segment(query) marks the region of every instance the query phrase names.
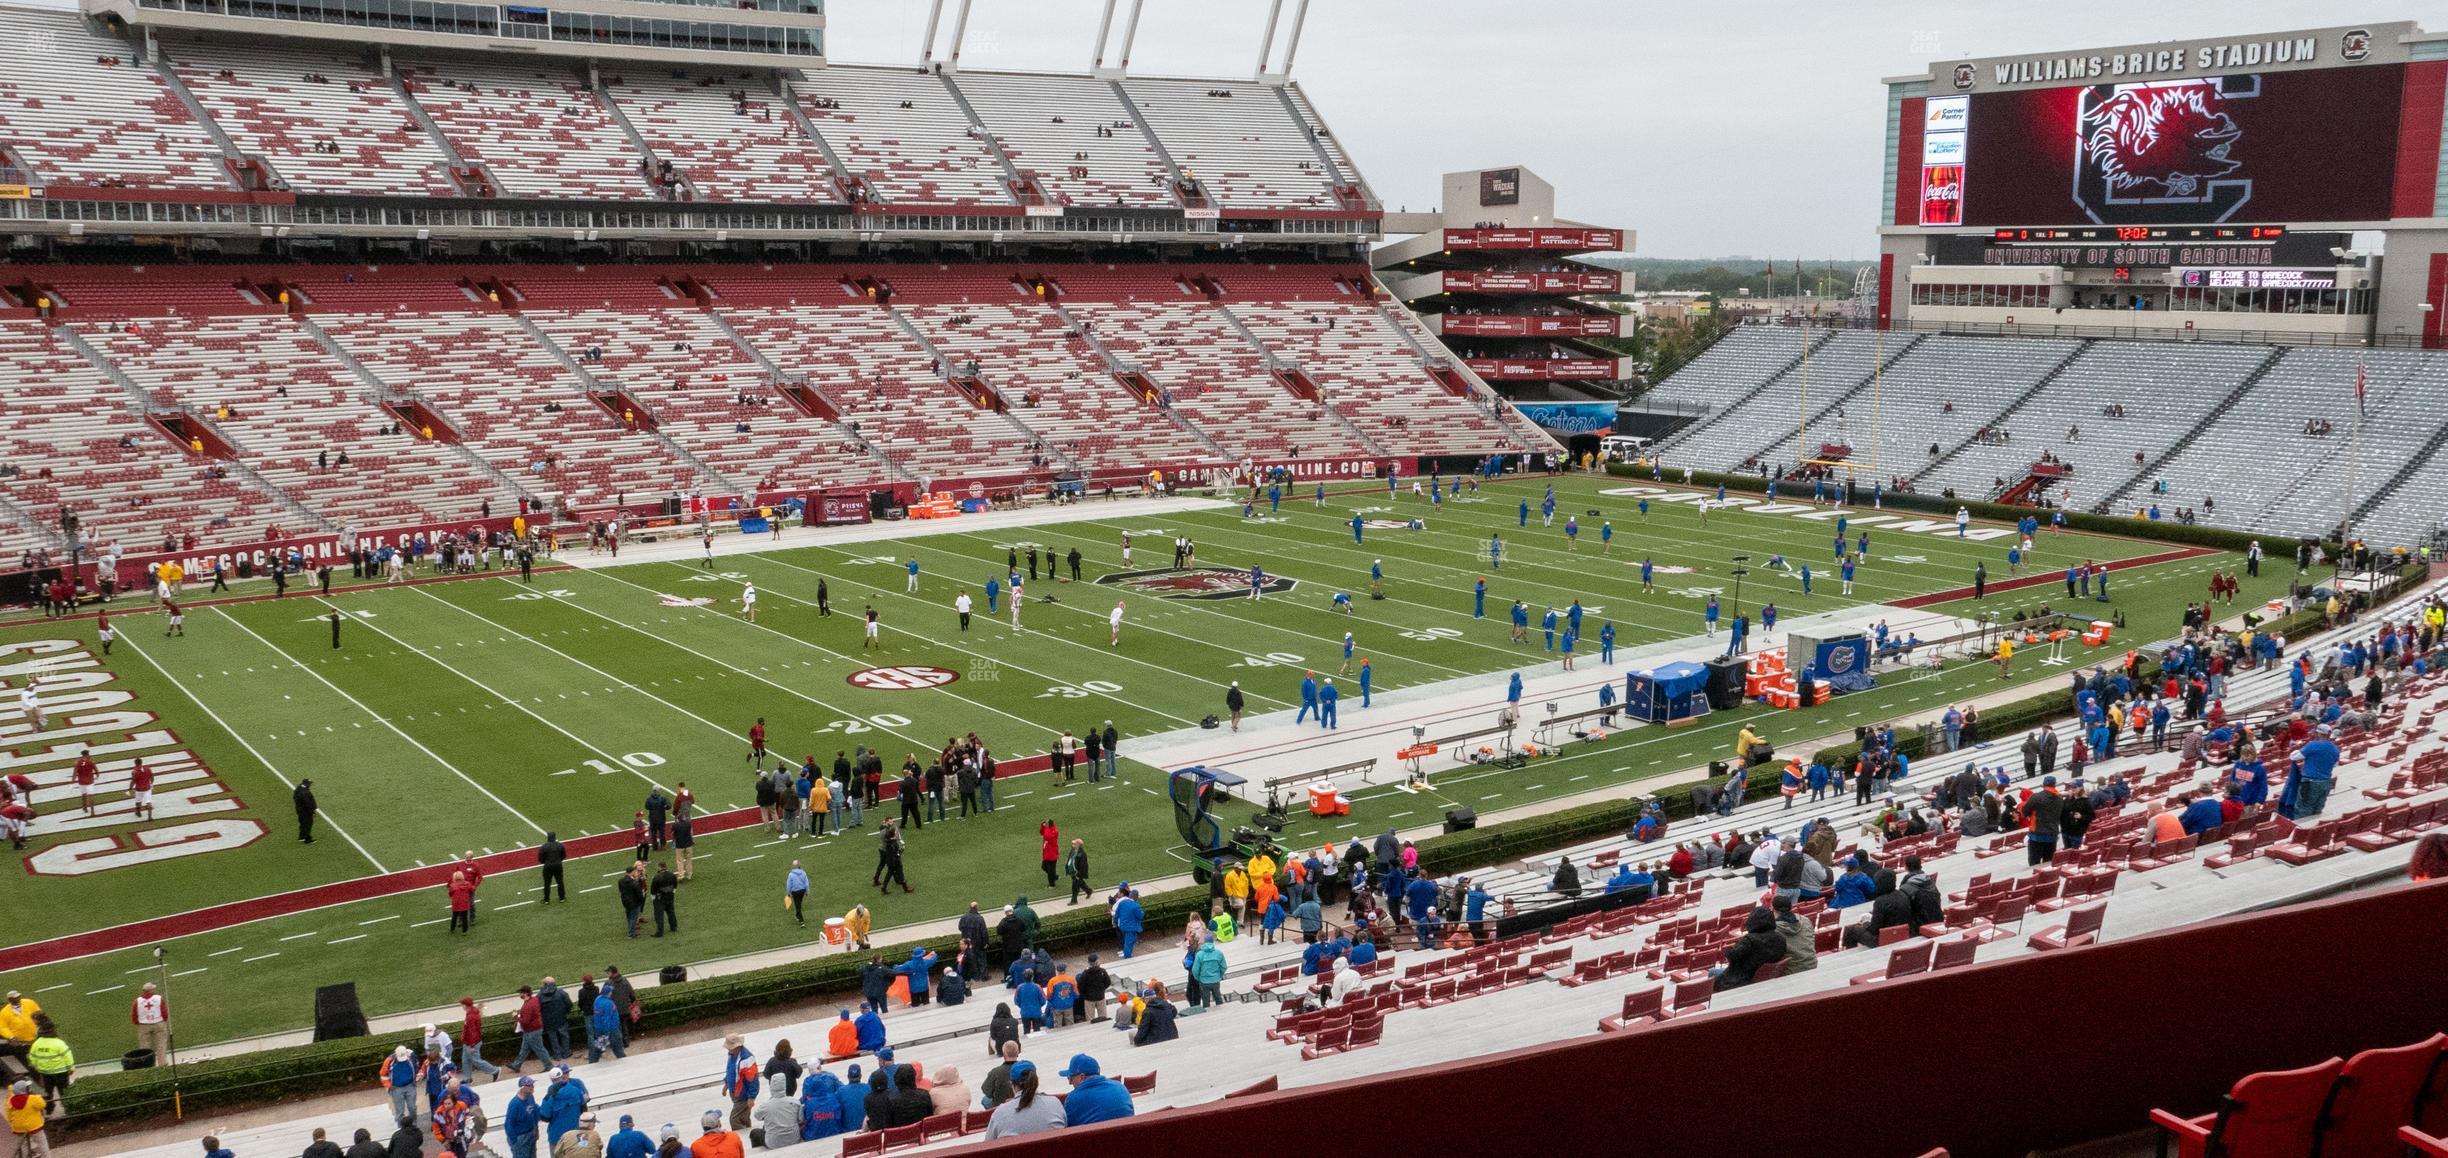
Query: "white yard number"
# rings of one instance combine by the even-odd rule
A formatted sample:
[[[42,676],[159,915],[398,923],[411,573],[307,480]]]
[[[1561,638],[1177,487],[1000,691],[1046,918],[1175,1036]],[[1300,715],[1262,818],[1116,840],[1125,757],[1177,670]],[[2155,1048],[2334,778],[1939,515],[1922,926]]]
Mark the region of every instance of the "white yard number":
[[[598,775],[610,775],[630,769],[642,769],[662,766],[667,762],[665,758],[655,752],[633,752],[624,754],[619,759],[628,769],[623,768],[599,759],[587,759],[578,767],[556,770],[550,775],[559,776],[573,775],[583,770],[592,771]]]
[[[708,582],[729,582],[736,583],[745,582],[748,577],[743,573],[730,571],[693,574],[687,577],[687,581]]]
[[[1076,685],[1055,685],[1038,694],[1035,698],[1056,697],[1070,699],[1086,698],[1092,695],[1112,695],[1122,691],[1121,685],[1107,681],[1089,680]]]
[[[884,713],[861,718],[839,719],[830,722],[820,731],[828,733],[837,732],[847,735],[867,733],[877,728],[892,729],[910,726],[912,722],[909,718],[896,714]]]
[[[1463,633],[1458,629],[1431,627],[1418,630],[1398,633],[1400,638],[1422,641],[1433,641],[1460,638]]]
[[[1245,657],[1231,666],[1249,667],[1256,668],[1272,666],[1299,666],[1305,662],[1305,657],[1297,654],[1282,652],[1270,652],[1263,655]]]
[[[521,592],[503,597],[508,600],[535,601],[549,599],[569,599],[575,597],[575,592],[558,588]]]

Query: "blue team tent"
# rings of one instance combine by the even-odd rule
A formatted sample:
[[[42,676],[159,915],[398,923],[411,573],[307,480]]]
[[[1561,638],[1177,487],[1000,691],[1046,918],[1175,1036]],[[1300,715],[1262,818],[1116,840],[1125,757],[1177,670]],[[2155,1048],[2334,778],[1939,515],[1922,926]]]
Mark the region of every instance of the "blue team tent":
[[[1683,661],[1672,661],[1646,672],[1636,671],[1627,674],[1624,699],[1627,712],[1634,718],[1654,723],[1676,724],[1690,722],[1708,714],[1710,710],[1707,694],[1709,671],[1704,665]]]

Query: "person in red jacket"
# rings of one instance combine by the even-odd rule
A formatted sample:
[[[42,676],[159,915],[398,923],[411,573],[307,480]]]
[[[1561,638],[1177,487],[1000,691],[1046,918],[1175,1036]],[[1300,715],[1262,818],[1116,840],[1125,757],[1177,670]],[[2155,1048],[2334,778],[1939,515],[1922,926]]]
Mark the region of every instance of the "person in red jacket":
[[[1054,887],[1058,884],[1056,871],[1061,848],[1060,830],[1053,820],[1048,819],[1041,826],[1039,831],[1042,843],[1041,853],[1042,865],[1049,887]]]
[[[1669,870],[1672,876],[1678,880],[1688,878],[1694,870],[1694,857],[1688,845],[1679,845],[1674,853],[1669,859]]]
[[[463,871],[454,871],[447,887],[450,911],[450,932],[472,932],[472,910],[475,888]]]
[[[541,1001],[532,986],[520,986],[520,1005],[514,1017],[514,1026],[520,1036],[520,1048],[511,1068],[513,1074],[523,1073],[524,1063],[532,1053],[545,1070],[550,1070],[555,1062],[548,1052]]]
[[[460,1038],[460,1073],[471,1080],[476,1073],[485,1073],[497,1079],[502,1075],[497,1067],[485,1061],[481,1056],[482,1034],[482,1010],[471,995],[459,999],[465,1013]]]

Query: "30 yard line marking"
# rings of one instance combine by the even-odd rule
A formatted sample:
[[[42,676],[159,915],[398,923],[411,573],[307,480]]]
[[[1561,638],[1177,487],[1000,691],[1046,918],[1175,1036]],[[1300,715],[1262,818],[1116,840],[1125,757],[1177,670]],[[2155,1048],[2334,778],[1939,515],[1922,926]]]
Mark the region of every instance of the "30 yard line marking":
[[[290,660],[292,665],[346,700],[370,718],[382,724],[437,763],[539,834],[545,830],[453,764],[352,695],[306,665],[292,658],[219,606],[210,608],[223,619],[268,648]]]

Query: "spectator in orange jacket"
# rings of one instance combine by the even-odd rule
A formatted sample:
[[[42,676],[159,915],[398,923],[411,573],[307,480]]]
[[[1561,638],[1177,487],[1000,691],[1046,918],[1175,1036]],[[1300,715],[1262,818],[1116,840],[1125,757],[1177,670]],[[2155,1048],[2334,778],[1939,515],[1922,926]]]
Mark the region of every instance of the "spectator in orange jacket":
[[[851,1011],[845,1008],[840,1011],[839,1021],[827,1032],[827,1059],[836,1059],[856,1056],[861,1052],[858,1047],[857,1034]]]

